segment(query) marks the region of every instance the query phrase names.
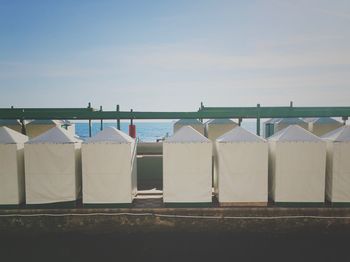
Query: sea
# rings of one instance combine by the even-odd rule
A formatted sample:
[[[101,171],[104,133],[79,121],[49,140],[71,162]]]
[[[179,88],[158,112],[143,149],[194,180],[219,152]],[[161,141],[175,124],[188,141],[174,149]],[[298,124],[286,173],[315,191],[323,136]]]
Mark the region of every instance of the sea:
[[[171,136],[173,132],[173,121],[165,122],[154,122],[156,121],[148,122],[139,122],[135,121],[134,123],[136,126],[136,135],[140,141],[147,142],[154,142],[168,136]],[[83,141],[89,137],[89,126],[87,122],[80,122],[75,124],[75,129],[76,135],[80,137]],[[256,121],[246,121],[242,123],[242,127],[254,133],[256,132]],[[92,136],[101,130],[101,125],[100,121],[92,122]],[[129,122],[121,122],[121,130],[128,134]],[[103,128],[111,126],[117,127],[117,122],[103,122]]]

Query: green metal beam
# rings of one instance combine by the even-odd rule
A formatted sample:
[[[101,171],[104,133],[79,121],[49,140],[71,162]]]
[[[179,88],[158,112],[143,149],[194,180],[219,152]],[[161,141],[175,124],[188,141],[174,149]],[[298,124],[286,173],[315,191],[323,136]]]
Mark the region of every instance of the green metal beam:
[[[191,112],[153,112],[121,111],[102,111],[91,108],[5,108],[0,108],[0,119],[67,119],[71,120],[78,119],[84,120],[119,119],[201,119],[224,118],[275,118],[279,117],[283,118],[288,117],[346,117],[350,116],[350,107],[202,107],[200,110]]]

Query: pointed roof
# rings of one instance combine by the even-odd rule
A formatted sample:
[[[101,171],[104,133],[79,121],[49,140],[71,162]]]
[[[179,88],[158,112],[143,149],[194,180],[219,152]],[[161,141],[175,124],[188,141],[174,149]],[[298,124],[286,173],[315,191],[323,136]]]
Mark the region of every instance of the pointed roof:
[[[216,141],[220,143],[240,142],[266,142],[266,140],[258,136],[239,126],[236,126],[230,131],[219,137]]]
[[[114,127],[106,127],[106,128],[99,132],[93,137],[87,139],[84,143],[114,143],[118,144],[127,143],[131,143],[135,140],[123,132]]]
[[[315,118],[303,118],[304,121],[309,123],[326,124],[340,124],[342,123],[330,117],[317,117]]]
[[[275,123],[282,124],[305,124],[306,122],[299,118],[278,118]]]
[[[215,125],[226,124],[237,125],[237,123],[236,123],[230,119],[226,119],[228,118],[224,119],[213,119],[209,120],[204,124],[209,125]]]
[[[11,144],[24,143],[28,141],[28,137],[7,127],[0,127],[0,144]]]
[[[57,126],[65,124],[65,122],[61,120],[54,120],[50,119],[46,120],[40,119],[36,119],[38,120],[34,120],[27,124],[30,125],[57,125]]]
[[[65,129],[62,128],[57,126],[52,128],[46,132],[32,139],[27,142],[29,144],[39,144],[43,143],[60,144],[73,143],[77,143],[81,142],[80,140],[75,137]]]
[[[272,118],[264,122],[264,124],[273,124],[280,121],[282,119],[280,118]]]
[[[13,125],[21,125],[20,121],[16,119],[0,119],[0,126]]]
[[[350,140],[350,126],[346,125],[345,125],[330,132],[322,136],[322,139],[328,140],[336,142],[349,142]]]
[[[177,121],[173,124],[176,125],[205,125],[197,119],[181,119]]]
[[[200,133],[196,130],[190,126],[183,126],[174,134],[170,137],[165,139],[164,143],[180,143],[184,142],[193,143],[210,143],[210,140],[205,137]]]
[[[274,134],[274,135],[268,138],[268,141],[272,141],[291,142],[293,141],[298,142],[317,142],[322,141],[320,138],[308,131],[298,125],[291,125],[287,127]]]

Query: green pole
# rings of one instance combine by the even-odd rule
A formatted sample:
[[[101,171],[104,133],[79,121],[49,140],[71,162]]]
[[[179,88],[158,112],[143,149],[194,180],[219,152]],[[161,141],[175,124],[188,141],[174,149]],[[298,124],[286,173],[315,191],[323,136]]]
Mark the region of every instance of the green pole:
[[[89,118],[89,137],[93,136],[92,135],[91,118],[90,120]],[[91,108],[91,102],[88,103],[88,108]]]
[[[120,118],[118,118],[117,121],[117,129],[120,130],[121,129]],[[116,110],[118,113],[120,111],[120,107],[121,106],[117,105]]]
[[[100,129],[102,132],[103,128],[103,119],[101,119],[100,122]],[[101,113],[103,110],[101,105],[100,108]]]
[[[257,128],[256,132],[259,137],[260,135],[260,104],[257,104],[257,117],[256,130]]]

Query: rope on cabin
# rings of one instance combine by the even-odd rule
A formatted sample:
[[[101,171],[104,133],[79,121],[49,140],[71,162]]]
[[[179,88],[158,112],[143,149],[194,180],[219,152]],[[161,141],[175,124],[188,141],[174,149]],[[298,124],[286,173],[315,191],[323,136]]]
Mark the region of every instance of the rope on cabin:
[[[302,215],[298,215],[292,216],[294,215],[278,216],[218,216],[196,215],[178,215],[168,214],[146,213],[64,213],[60,214],[60,213],[55,214],[51,213],[40,213],[36,214],[0,214],[0,217],[55,217],[78,216],[151,216],[163,218],[177,218],[200,219],[247,219],[266,220],[289,219],[350,219],[350,216],[324,216]]]

